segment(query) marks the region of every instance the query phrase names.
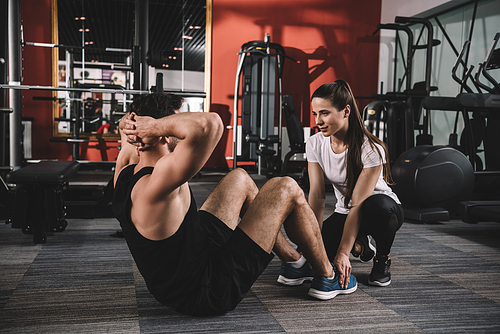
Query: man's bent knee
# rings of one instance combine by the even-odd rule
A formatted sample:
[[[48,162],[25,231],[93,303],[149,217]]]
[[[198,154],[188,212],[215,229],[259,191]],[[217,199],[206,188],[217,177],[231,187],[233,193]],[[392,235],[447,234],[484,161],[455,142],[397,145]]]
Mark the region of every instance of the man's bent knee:
[[[251,177],[244,169],[240,168],[236,168],[227,174],[223,181],[228,182],[225,187],[229,186],[234,189],[239,189],[239,191],[250,192],[254,197],[258,191],[258,189],[255,183]]]
[[[271,187],[269,191],[276,193],[277,196],[286,196],[290,198],[301,200],[303,197],[305,201],[305,199],[303,191],[298,184],[293,178],[286,176],[282,177],[277,177],[270,180],[266,183]]]

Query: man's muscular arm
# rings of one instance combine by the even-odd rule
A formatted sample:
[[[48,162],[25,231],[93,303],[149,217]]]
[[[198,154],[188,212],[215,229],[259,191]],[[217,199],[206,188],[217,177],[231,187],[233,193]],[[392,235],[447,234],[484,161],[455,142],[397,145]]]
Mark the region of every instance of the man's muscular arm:
[[[126,123],[126,119],[130,118],[130,113],[126,113],[122,118],[119,123],[118,129],[119,131],[121,143],[121,147],[116,163],[115,168],[115,172],[114,181],[116,182],[118,176],[122,169],[130,164],[137,164],[139,161],[139,157],[136,152],[136,148],[132,144],[128,143],[127,136],[123,133]]]
[[[211,155],[222,135],[223,129],[223,124],[218,114],[214,113],[196,113],[184,112],[157,119],[151,117],[132,115],[126,122],[124,133],[128,138],[132,142],[142,150],[149,145],[154,145],[163,137],[174,137],[180,140],[173,152],[165,156],[156,163],[154,172],[162,173],[169,176],[167,180],[158,181],[163,183],[164,191],[169,192],[188,180],[199,172]]]

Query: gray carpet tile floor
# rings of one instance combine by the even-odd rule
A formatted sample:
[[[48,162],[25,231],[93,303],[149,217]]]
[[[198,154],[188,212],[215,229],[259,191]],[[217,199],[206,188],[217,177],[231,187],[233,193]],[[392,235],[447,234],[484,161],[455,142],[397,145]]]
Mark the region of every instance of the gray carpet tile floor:
[[[0,333],[308,333],[500,333],[500,223],[467,224],[457,220],[427,224],[406,221],[398,233],[392,249],[392,284],[388,287],[372,287],[367,284],[371,264],[352,259],[353,271],[359,282],[358,291],[349,295],[340,295],[329,301],[321,302],[307,297],[308,283],[298,287],[281,286],[276,281],[280,264],[277,258],[273,260],[238,307],[224,316],[195,318],[179,314],[157,302],[150,294],[131,257],[124,240],[114,235],[119,226],[115,219],[69,219],[66,231],[50,233],[45,245],[34,245],[31,236],[0,222]],[[215,186],[214,182],[193,182],[191,186],[199,207]],[[328,204],[327,214],[333,210],[333,205]]]

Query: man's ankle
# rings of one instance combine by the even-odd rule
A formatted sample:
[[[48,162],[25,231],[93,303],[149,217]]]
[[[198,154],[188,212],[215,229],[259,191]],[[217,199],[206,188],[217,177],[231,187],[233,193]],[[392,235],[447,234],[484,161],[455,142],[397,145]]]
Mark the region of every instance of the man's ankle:
[[[296,268],[302,268],[307,261],[303,255],[301,255],[299,259],[294,261],[292,261],[286,262]]]

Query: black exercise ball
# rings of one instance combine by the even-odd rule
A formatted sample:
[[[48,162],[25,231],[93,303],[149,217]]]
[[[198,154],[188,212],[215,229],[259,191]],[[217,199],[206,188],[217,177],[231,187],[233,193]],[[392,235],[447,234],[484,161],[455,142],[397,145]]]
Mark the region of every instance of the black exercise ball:
[[[452,213],[457,213],[459,202],[470,199],[474,183],[474,171],[469,161],[464,154],[454,148],[446,146],[421,145],[407,150],[398,158],[392,168],[392,175],[395,183],[392,187],[404,206],[441,207]]]

